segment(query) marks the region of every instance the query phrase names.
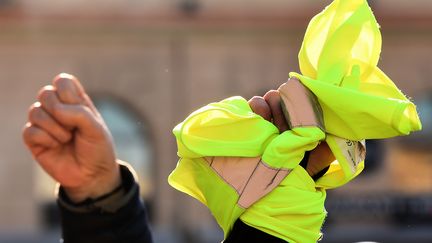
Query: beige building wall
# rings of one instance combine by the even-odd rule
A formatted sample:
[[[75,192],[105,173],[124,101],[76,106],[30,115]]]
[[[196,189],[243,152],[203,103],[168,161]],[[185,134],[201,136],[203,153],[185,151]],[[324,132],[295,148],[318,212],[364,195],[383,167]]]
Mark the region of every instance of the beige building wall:
[[[168,12],[174,13],[180,6],[190,4],[197,6],[201,12],[208,13],[218,13],[239,15],[250,14],[269,16],[269,12],[273,16],[285,16],[291,14],[298,15],[302,12],[308,12],[312,10],[319,10],[331,1],[301,0],[238,0],[234,1],[226,0],[148,0],[144,1],[130,0],[95,0],[91,1],[79,0],[66,0],[54,2],[47,0],[17,0],[12,2],[28,13],[43,14],[60,14],[73,15],[79,13],[121,13],[137,15],[160,14]],[[409,1],[401,0],[371,0],[370,2],[376,11],[387,13],[392,13],[392,15],[430,15],[430,10],[432,7],[432,2],[428,0],[413,0]]]
[[[90,94],[105,94],[120,98],[133,106],[144,119],[152,134],[151,139],[154,145],[154,190],[152,196],[154,223],[156,227],[188,230],[214,228],[215,223],[205,208],[194,200],[174,190],[167,185],[166,178],[175,166],[177,158],[175,142],[171,132],[172,128],[192,111],[207,103],[233,95],[241,95],[248,98],[254,95],[262,95],[266,90],[274,88],[286,80],[289,71],[298,71],[296,56],[300,46],[306,23],[312,15],[315,1],[292,1],[293,5],[311,10],[296,14],[305,19],[298,22],[267,22],[263,25],[255,25],[256,21],[227,24],[225,20],[214,20],[210,23],[200,25],[200,18],[190,19],[181,17],[152,27],[144,17],[139,23],[113,19],[77,21],[59,18],[41,18],[36,20],[21,18],[0,21],[0,50],[0,108],[2,121],[0,131],[0,196],[0,233],[6,231],[38,231],[41,227],[41,206],[45,199],[36,185],[39,177],[37,166],[21,142],[20,130],[25,123],[28,106],[34,101],[38,90],[60,72],[69,72],[80,78]],[[401,27],[396,24],[382,25],[383,48],[380,66],[408,96],[417,97],[431,89],[432,25],[417,25],[411,21],[416,28],[410,28],[406,24]],[[389,149],[390,155],[383,161],[385,169],[351,183],[339,193],[378,192],[388,190],[405,191],[393,185],[404,175],[406,161],[400,161],[401,156],[397,156],[398,150]],[[260,14],[262,8],[272,11],[277,8],[280,14],[290,7],[285,1],[272,0],[273,5],[264,6],[258,0],[248,5],[243,0],[231,4],[227,1],[202,1],[202,8],[225,13],[228,8],[233,13],[241,12],[242,5]],[[51,1],[22,1],[24,10],[37,13]],[[426,171],[432,171],[431,165],[422,160],[409,162],[411,166],[421,163],[424,178],[431,176]],[[156,6],[156,10],[172,8],[173,0]],[[432,188],[426,187],[422,192],[432,192]],[[383,2],[376,5],[384,11]],[[399,158],[398,163],[393,163],[393,157]],[[382,23],[391,23],[385,17]],[[425,8],[432,8],[423,1]],[[113,7],[120,3],[112,1]],[[68,4],[78,5],[70,0]],[[423,12],[424,8],[419,7],[418,11]],[[148,3],[156,5],[156,1]],[[272,16],[265,16],[271,20]]]

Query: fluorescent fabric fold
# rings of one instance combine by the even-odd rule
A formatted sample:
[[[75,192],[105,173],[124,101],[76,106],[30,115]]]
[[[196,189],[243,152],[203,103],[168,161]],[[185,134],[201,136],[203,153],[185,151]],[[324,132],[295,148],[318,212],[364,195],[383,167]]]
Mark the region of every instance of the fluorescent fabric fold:
[[[327,189],[338,187],[355,178],[364,169],[365,147],[364,139],[386,138],[408,134],[422,128],[415,106],[377,66],[381,49],[381,36],[378,24],[366,0],[336,0],[310,21],[298,57],[302,74],[291,72],[289,77],[296,77],[317,98],[317,103],[310,110],[323,112],[315,121],[324,121],[322,125],[302,123],[301,119],[292,123],[298,125],[280,134],[275,126],[252,112],[246,100],[241,97],[232,97],[217,103],[212,103],[194,112],[174,128],[180,160],[168,180],[173,187],[196,198],[208,207],[227,236],[238,217],[248,225],[290,242],[316,242],[320,236],[320,229],[326,214],[324,203]],[[321,141],[326,141],[336,158],[322,177],[315,182],[299,164],[306,152],[314,149]],[[284,97],[287,108],[301,112],[301,107],[295,107],[294,95]],[[308,95],[299,98],[307,101]],[[299,117],[311,117],[304,114]]]

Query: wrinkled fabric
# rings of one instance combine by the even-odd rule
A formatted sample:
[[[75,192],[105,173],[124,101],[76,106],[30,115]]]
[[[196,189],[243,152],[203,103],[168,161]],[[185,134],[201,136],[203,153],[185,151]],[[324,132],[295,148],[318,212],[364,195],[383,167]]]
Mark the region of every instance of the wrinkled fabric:
[[[326,133],[356,141],[364,139],[377,139],[405,135],[421,129],[421,124],[414,105],[377,66],[381,50],[381,36],[378,25],[369,6],[365,0],[336,0],[323,11],[312,19],[307,29],[299,54],[299,64],[302,74],[290,73],[290,77],[296,77],[317,96],[323,111],[326,129]]]
[[[320,229],[326,214],[324,207],[324,201],[326,194],[324,189],[317,189],[314,182],[302,167],[297,166],[302,159],[305,152],[314,149],[325,136],[324,132],[318,127],[298,127],[280,134],[276,126],[253,112],[244,98],[236,96],[206,106],[189,115],[184,121],[175,127],[173,131],[177,141],[179,161],[176,168],[167,179],[171,186],[197,199],[209,208],[218,223],[224,231],[226,237],[234,223],[240,216],[244,214],[244,222],[280,238],[296,242],[305,242],[316,241],[320,236]],[[219,176],[203,158],[208,156],[256,157],[260,156],[267,165],[274,168],[284,168],[294,170],[281,182],[278,187],[249,208],[243,208],[237,203],[240,196],[236,190]],[[291,228],[287,237],[276,233],[285,227]],[[264,229],[259,228],[260,225],[267,225]],[[263,208],[274,212],[269,214]],[[260,217],[266,215],[265,219]]]
[[[246,100],[240,97],[233,97],[217,103],[210,104],[196,111],[174,128],[180,160],[168,180],[173,187],[196,198],[208,207],[224,231],[226,237],[235,221],[239,218],[245,223],[262,231],[291,242],[316,242],[320,236],[320,229],[326,214],[324,207],[325,190],[341,186],[356,177],[364,167],[364,139],[386,138],[408,134],[421,129],[421,124],[415,106],[377,66],[381,49],[381,36],[378,25],[366,0],[335,0],[325,9],[311,20],[307,29],[299,55],[301,74],[292,72],[289,76],[298,78],[317,98],[323,113],[325,131],[315,126],[296,127],[280,134],[275,126],[252,112]],[[207,156],[259,157],[272,169],[289,169],[290,173],[270,192],[248,208],[243,208],[238,205],[239,193],[215,172],[203,158]],[[320,142],[326,140],[336,159],[331,165],[327,173],[315,182],[299,164],[306,151],[313,150]]]

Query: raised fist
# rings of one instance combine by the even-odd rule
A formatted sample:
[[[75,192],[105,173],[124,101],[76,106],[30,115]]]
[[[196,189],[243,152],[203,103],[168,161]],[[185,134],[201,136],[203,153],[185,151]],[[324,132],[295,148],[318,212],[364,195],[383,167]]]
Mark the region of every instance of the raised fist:
[[[44,86],[38,94],[37,101],[30,108],[28,114],[28,121],[23,130],[23,139],[35,159],[50,176],[60,183],[71,200],[78,202],[90,198],[95,198],[109,192],[121,184],[119,166],[117,162],[111,135],[104,121],[80,83],[74,76],[62,73],[54,78],[51,85]]]

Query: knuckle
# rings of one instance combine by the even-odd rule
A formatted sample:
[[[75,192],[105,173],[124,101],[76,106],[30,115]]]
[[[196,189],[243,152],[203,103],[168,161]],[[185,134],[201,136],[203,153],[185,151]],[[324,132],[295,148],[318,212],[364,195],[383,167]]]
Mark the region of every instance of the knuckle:
[[[45,116],[43,111],[41,107],[37,106],[32,106],[29,111],[29,120],[33,122],[40,121],[46,119],[46,116]]]
[[[69,87],[70,87],[74,84],[73,83],[72,79],[68,78],[60,77],[53,81],[54,86],[59,88],[62,91],[67,91]]]
[[[37,132],[36,128],[29,123],[28,123],[24,126],[22,134],[24,140],[27,142],[31,141],[33,137],[37,134]]]
[[[253,96],[250,100],[250,102],[259,102],[263,101],[263,97],[259,96]]]
[[[38,102],[33,103],[28,109],[28,112],[27,113],[30,118],[32,115],[32,113],[36,112],[34,110],[38,107],[40,103]]]
[[[39,100],[45,100],[50,96],[55,95],[54,87],[50,85],[46,85],[48,86],[44,86],[39,92],[37,97],[38,99]]]
[[[74,83],[74,80],[66,78],[62,78],[55,80],[55,87],[57,87],[57,92],[60,98],[63,102],[70,103],[79,103],[81,102],[81,98]]]
[[[73,82],[73,79],[76,79],[75,76],[72,75],[67,73],[61,73],[59,74],[54,78],[53,83],[56,84],[66,82]]]
[[[264,99],[267,101],[274,100],[279,98],[279,92],[276,90],[271,90],[269,91],[264,95]]]
[[[250,100],[251,102],[251,103],[259,105],[265,105],[267,104],[264,99],[264,98],[259,96],[255,96]]]

